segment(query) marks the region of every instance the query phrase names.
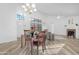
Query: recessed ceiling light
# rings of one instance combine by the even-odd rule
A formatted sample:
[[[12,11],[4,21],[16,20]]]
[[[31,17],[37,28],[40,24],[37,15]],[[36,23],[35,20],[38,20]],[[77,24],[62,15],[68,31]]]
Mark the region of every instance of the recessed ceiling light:
[[[57,19],[60,19],[60,16],[57,16]]]

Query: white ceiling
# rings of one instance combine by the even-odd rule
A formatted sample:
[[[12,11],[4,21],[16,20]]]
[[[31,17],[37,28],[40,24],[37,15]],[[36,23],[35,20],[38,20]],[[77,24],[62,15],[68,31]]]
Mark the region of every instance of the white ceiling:
[[[79,16],[79,3],[38,3],[37,5],[36,3],[37,10],[42,13],[47,15],[56,16]]]
[[[37,12],[39,12],[46,15],[57,16],[79,16],[79,3],[36,3]],[[9,5],[10,9],[14,10],[16,6],[16,8],[19,7],[20,7],[24,4],[22,3],[3,3],[1,4],[0,5],[1,7],[0,8],[6,8],[6,10]],[[9,9],[8,8],[8,10],[9,10]]]

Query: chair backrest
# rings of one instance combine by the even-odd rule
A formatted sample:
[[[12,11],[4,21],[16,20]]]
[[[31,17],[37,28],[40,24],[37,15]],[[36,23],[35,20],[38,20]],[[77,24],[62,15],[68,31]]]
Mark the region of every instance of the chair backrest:
[[[43,38],[44,41],[45,36],[45,32],[43,31],[41,31],[38,36],[40,37],[38,38]]]
[[[24,30],[24,35],[25,39],[29,39],[31,35],[30,36],[30,31],[28,30]]]

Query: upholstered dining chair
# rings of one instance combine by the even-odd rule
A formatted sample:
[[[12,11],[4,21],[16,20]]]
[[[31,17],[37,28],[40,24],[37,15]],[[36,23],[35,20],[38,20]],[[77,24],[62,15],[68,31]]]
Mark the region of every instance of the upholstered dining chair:
[[[24,34],[25,40],[25,46],[28,40],[29,42],[31,39],[30,30],[24,30]]]
[[[42,46],[42,50],[44,53],[45,48],[46,50],[46,45],[45,44],[46,38],[45,31],[41,31],[39,34],[38,38],[40,46],[41,44]]]
[[[31,48],[32,46],[31,51],[32,52],[33,51],[33,47],[36,46],[37,46],[37,54],[39,54],[39,47],[41,44],[43,53],[45,49],[45,33],[46,32],[42,31],[38,34],[37,38],[32,38],[31,45],[32,43]]]
[[[25,41],[24,42],[25,46],[30,53],[31,47],[31,43],[30,45],[31,39],[30,30],[24,30],[24,37]]]

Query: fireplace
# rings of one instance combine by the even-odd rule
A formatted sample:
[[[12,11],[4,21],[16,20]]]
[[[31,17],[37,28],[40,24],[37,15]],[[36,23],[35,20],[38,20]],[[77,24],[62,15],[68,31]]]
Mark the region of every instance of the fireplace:
[[[71,37],[76,38],[76,29],[67,29],[67,37]]]

